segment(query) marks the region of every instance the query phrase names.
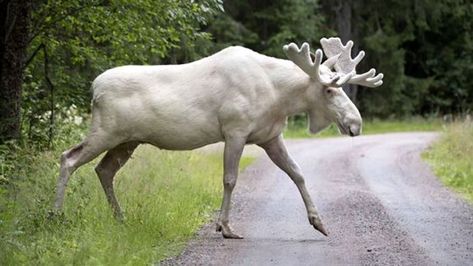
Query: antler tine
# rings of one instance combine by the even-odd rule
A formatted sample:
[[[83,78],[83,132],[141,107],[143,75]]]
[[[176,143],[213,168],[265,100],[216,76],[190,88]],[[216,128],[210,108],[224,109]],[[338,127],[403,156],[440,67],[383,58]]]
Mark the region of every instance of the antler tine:
[[[289,59],[292,61],[311,77],[318,80],[321,83],[326,86],[335,86],[337,82],[341,76],[335,73],[331,72],[329,68],[324,64],[334,64],[338,57],[338,55],[334,56],[336,58],[330,58],[322,65],[323,51],[318,48],[315,53],[315,59],[313,62],[310,56],[310,49],[308,43],[303,43],[300,49],[298,47],[295,43],[290,43],[289,45],[285,45],[283,49]],[[325,72],[328,72],[332,74],[331,77],[327,78],[321,75],[320,70],[321,65],[326,68]]]
[[[323,49],[325,53],[329,58],[338,54],[340,59],[335,63],[334,67],[337,73],[348,74],[355,71],[356,66],[361,60],[364,56],[364,51],[360,52],[355,59],[351,59],[351,50],[353,46],[353,41],[348,41],[346,45],[343,45],[340,38],[332,38],[334,37],[328,39],[323,37],[320,41]]]
[[[351,57],[351,50],[353,46],[353,41],[348,41],[346,45],[343,45],[340,38],[322,38],[320,42],[326,55],[329,57],[339,54],[339,59],[334,63],[334,68],[339,75],[344,75],[339,80],[336,85],[341,86],[346,83],[362,85],[368,87],[376,87],[382,85],[383,74],[381,73],[375,76],[376,72],[374,68],[369,71],[360,75],[356,74],[356,67],[365,55],[365,51],[360,51],[358,55],[353,59]]]
[[[384,75],[381,73],[375,76],[376,71],[374,70],[376,69],[370,69],[370,71],[368,71],[362,74],[356,75],[348,82],[351,84],[356,84],[368,87],[377,87],[382,85],[383,83],[382,78],[383,80]]]
[[[308,43],[303,43],[300,49],[295,43],[291,43],[288,45],[284,45],[283,49],[289,59],[292,61],[311,77],[312,77],[314,73],[318,70],[318,65],[314,64],[310,56],[310,51]],[[317,55],[316,57],[316,62],[317,60]]]

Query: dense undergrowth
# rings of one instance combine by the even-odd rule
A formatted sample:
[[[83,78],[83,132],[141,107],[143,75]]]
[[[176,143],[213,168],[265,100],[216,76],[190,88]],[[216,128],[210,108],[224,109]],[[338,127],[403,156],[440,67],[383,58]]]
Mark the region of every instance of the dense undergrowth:
[[[0,265],[148,265],[179,252],[187,240],[193,236],[199,227],[210,219],[215,210],[219,208],[221,197],[221,175],[222,171],[221,154],[204,154],[200,152],[178,152],[162,151],[150,146],[140,146],[131,159],[118,174],[115,184],[117,197],[125,211],[126,222],[120,223],[114,220],[99,181],[93,169],[98,160],[83,166],[72,176],[67,190],[64,215],[54,217],[47,214],[51,209],[59,166],[58,157],[64,148],[80,139],[80,134],[71,132],[67,139],[56,143],[56,147],[48,151],[40,151],[20,145],[3,146],[0,155]],[[251,163],[251,158],[242,158],[241,168]]]
[[[446,127],[441,137],[428,151],[424,153],[424,157],[432,166],[435,173],[446,185],[451,187],[462,194],[468,199],[473,202],[473,123],[470,121],[461,123],[454,123]]]

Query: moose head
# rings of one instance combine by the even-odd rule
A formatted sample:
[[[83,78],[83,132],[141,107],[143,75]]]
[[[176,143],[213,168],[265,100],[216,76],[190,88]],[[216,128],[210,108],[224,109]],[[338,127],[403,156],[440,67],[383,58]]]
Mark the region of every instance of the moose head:
[[[361,115],[356,107],[345,93],[341,87],[345,84],[356,84],[368,87],[377,87],[382,85],[383,74],[379,73],[377,76],[374,68],[362,74],[356,74],[356,67],[366,54],[362,51],[354,58],[351,57],[351,50],[353,46],[353,42],[349,41],[344,46],[339,38],[321,38],[321,43],[323,50],[317,49],[314,55],[311,53],[308,43],[305,43],[299,48],[296,44],[292,43],[283,47],[287,57],[306,73],[311,77],[315,95],[315,102],[309,113],[310,131],[313,133],[319,132],[334,121],[342,134],[353,136],[357,136],[361,133],[362,121]],[[328,59],[322,63],[323,55],[324,51]]]

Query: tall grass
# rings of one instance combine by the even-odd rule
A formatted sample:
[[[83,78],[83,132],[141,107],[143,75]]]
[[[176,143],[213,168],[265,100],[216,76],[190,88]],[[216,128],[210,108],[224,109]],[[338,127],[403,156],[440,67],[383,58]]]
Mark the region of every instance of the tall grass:
[[[0,182],[0,265],[148,265],[180,251],[186,241],[191,237],[201,225],[209,220],[213,212],[218,209],[221,198],[221,176],[222,170],[221,155],[204,154],[196,152],[175,152],[163,151],[147,146],[138,149],[116,178],[116,194],[124,209],[126,219],[123,224],[114,220],[103,191],[93,168],[97,161],[80,168],[71,178],[67,191],[64,216],[48,216],[54,194],[54,190],[59,167],[58,162],[59,151],[43,152],[39,154],[16,154],[18,168],[13,176]],[[251,159],[245,158],[242,162],[242,167],[250,163]]]
[[[409,119],[389,120],[370,119],[363,121],[362,135],[396,132],[419,131],[436,131],[441,130],[443,124],[440,119],[427,119],[414,117]],[[308,126],[306,121],[302,119],[298,122],[290,121],[284,132],[284,136],[288,138],[300,138],[323,137],[328,137],[339,136],[340,134],[336,126],[333,124],[326,129],[316,134],[310,134],[308,130]]]
[[[436,175],[446,184],[459,192],[472,202],[473,200],[473,122],[465,122],[463,123],[455,123],[448,126],[443,133],[439,141],[433,144],[433,146],[422,156],[431,164]]]

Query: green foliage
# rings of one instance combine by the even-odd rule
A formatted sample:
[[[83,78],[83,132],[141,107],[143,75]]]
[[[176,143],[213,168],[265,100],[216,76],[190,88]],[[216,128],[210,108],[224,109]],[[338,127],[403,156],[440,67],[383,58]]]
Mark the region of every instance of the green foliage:
[[[151,1],[98,0],[48,1],[38,1],[33,7],[29,54],[34,55],[25,70],[22,110],[22,130],[24,138],[40,146],[50,146],[57,134],[59,119],[73,105],[83,114],[89,113],[90,84],[98,74],[112,67],[125,64],[159,64],[188,62],[207,55],[230,45],[243,45],[265,54],[283,58],[282,45],[289,42],[309,42],[313,48],[319,47],[319,37],[337,35],[333,28],[333,14],[327,11],[337,8],[337,1],[325,1],[323,9],[317,0],[288,0],[266,1],[240,0],[226,1],[223,6],[222,0],[184,1]],[[467,113],[471,111],[473,100],[472,82],[469,77],[473,76],[473,42],[472,37],[473,5],[462,0],[450,0],[442,1],[425,0],[421,1],[352,1],[352,32],[356,33],[355,40],[368,55],[359,67],[360,72],[374,66],[385,75],[383,87],[376,89],[360,88],[357,100],[360,109],[365,117],[400,118],[410,115],[442,115],[448,113]],[[47,83],[47,76],[52,83]]]
[[[50,127],[54,127],[55,116],[74,104],[81,112],[88,113],[91,95],[89,86],[96,76],[107,69],[124,64],[151,64],[189,61],[197,58],[206,53],[206,49],[209,45],[210,34],[198,30],[218,11],[222,9],[221,0],[185,1],[160,1],[144,0],[136,1],[114,0],[95,0],[89,1],[76,0],[72,1],[43,1],[37,2],[32,13],[32,37],[29,52],[32,57],[25,71],[25,80],[23,88],[23,133],[30,134],[27,138],[45,142],[44,136],[36,132],[48,132]],[[46,111],[55,111],[50,119],[43,120]],[[47,83],[47,77],[51,80],[52,86]]]
[[[464,195],[468,200],[473,201],[473,125],[471,121],[468,122],[451,124],[447,127],[439,141],[435,143],[424,155],[424,158],[431,164],[436,175],[447,185],[453,188]]]
[[[355,8],[359,13],[357,25],[361,40],[361,47],[366,50],[368,55],[363,66],[375,66],[377,70],[385,74],[384,85],[379,89],[367,89],[362,91],[359,97],[361,108],[367,115],[385,117],[396,116],[400,117],[413,114],[424,114],[467,113],[471,111],[473,99],[473,81],[467,77],[473,76],[473,40],[471,35],[473,19],[473,4],[460,0],[437,1],[429,0],[422,1],[384,1],[380,2],[366,1],[359,1]]]
[[[320,38],[329,31],[323,28],[324,17],[320,14],[318,0],[278,0],[276,1],[227,1],[224,3],[226,14],[221,14],[210,24],[209,31],[212,35],[216,44],[217,49],[230,45],[243,45],[270,56],[285,57],[281,46],[290,42],[308,42],[313,45],[317,45]]]
[[[91,163],[79,169],[71,178],[67,191],[64,215],[52,216],[48,214],[53,201],[56,179],[58,172],[58,158],[62,149],[38,153],[25,148],[16,148],[14,161],[18,167],[3,170],[8,176],[0,181],[0,265],[150,265],[168,256],[177,254],[203,223],[208,222],[215,210],[219,207],[222,186],[221,175],[222,171],[221,154],[204,154],[197,152],[178,152],[160,151],[149,146],[142,146],[137,150],[132,159],[117,176],[115,184],[117,195],[125,211],[126,221],[122,224],[114,220],[99,181],[93,169],[95,163]],[[253,160],[246,158],[242,160],[241,168],[247,165]]]

